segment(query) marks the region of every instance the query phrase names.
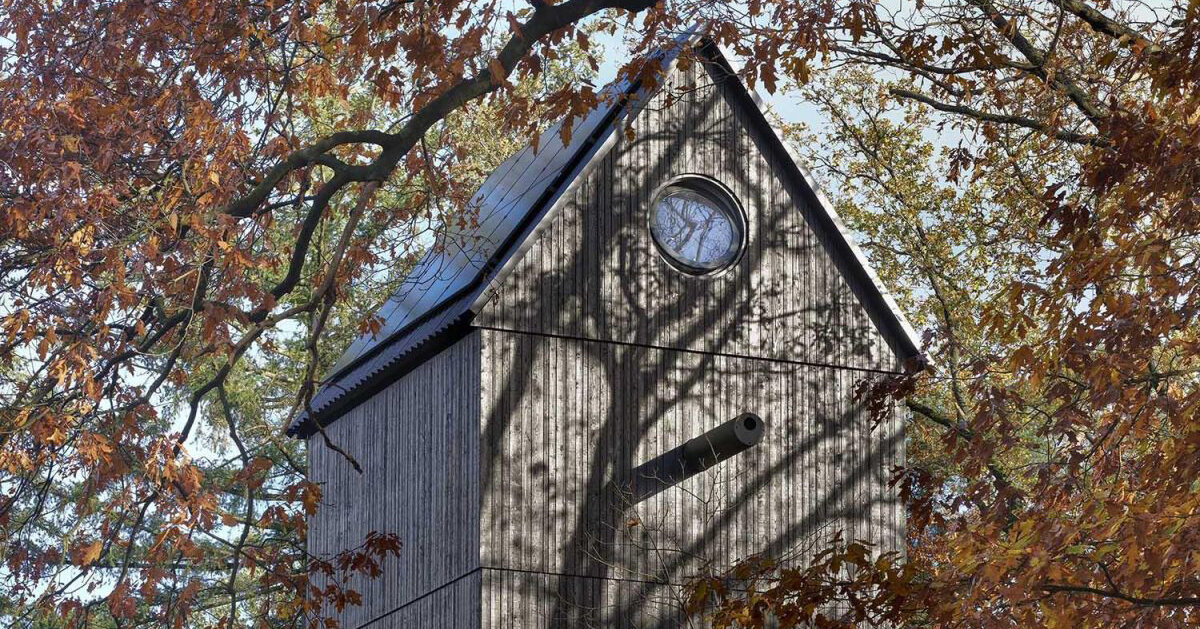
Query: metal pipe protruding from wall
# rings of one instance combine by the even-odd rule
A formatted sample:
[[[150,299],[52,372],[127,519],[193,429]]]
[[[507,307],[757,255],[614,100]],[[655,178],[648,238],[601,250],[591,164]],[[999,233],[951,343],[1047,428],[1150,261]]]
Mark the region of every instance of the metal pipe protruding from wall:
[[[761,440],[766,425],[760,416],[750,412],[744,412],[736,417],[697,437],[688,440],[683,446],[682,456],[687,474],[689,475],[701,472],[755,445]]]
[[[762,418],[755,414],[747,412],[630,470],[619,481],[628,501],[636,504],[753,446],[760,441],[766,426]]]

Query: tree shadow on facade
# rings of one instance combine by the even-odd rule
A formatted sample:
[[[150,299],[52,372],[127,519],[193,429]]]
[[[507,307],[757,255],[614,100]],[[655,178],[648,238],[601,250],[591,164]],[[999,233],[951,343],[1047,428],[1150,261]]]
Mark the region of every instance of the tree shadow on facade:
[[[484,368],[494,384],[485,389],[483,443],[498,444],[482,458],[483,567],[503,573],[485,599],[507,593],[523,597],[512,614],[556,627],[681,626],[678,586],[693,576],[723,570],[738,559],[759,551],[789,557],[840,530],[896,550],[902,543],[901,518],[887,485],[888,468],[902,458],[903,435],[895,422],[872,433],[863,409],[851,399],[855,381],[895,365],[877,332],[806,219],[805,199],[772,174],[774,156],[756,157],[762,146],[725,107],[725,88],[694,69],[689,78],[702,79],[669,104],[658,95],[642,114],[633,139],[613,149],[514,272],[478,322],[486,331]],[[657,188],[676,174],[688,172],[709,175],[730,186],[745,204],[751,228],[746,255],[732,271],[718,278],[686,278],[663,264],[645,232],[645,209]],[[622,490],[630,470],[744,410],[760,413],[772,429],[762,444],[710,470],[633,504]],[[488,369],[505,363],[512,365],[505,375]]]

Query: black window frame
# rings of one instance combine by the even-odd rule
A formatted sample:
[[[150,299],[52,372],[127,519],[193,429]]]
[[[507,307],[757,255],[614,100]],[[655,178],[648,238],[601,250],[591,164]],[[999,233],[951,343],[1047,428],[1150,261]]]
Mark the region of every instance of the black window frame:
[[[671,267],[677,271],[692,277],[715,277],[725,273],[738,264],[744,255],[747,246],[749,226],[746,214],[737,198],[728,187],[707,175],[687,174],[673,178],[656,189],[651,198],[647,212],[647,227],[658,256]],[[684,190],[699,195],[725,216],[736,231],[735,238],[737,250],[727,261],[715,267],[697,266],[677,257],[670,248],[660,241],[654,226],[656,213],[659,201],[670,194]]]

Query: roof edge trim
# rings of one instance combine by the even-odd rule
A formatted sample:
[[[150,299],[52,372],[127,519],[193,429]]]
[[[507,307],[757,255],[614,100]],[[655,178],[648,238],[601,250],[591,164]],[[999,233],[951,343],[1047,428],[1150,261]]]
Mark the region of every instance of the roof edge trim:
[[[819,207],[834,228],[833,235],[837,236],[838,243],[849,251],[864,275],[869,287],[893,319],[895,336],[905,354],[902,358],[904,362],[916,362],[912,365],[905,365],[907,369],[920,370],[924,362],[918,336],[893,297],[879,277],[835,209],[795,150],[785,139],[781,131],[767,117],[764,111],[764,101],[759,94],[744,83],[738,74],[737,70],[713,41],[705,39],[700,48],[701,53],[720,66],[753,103],[752,113],[759,124],[779,147],[817,202]]]

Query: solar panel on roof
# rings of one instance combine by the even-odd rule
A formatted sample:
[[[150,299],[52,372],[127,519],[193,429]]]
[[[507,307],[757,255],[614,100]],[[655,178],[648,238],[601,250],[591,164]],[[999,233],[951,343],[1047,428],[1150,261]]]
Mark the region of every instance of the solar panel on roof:
[[[561,122],[544,132],[539,141],[540,150],[534,151],[532,144],[512,155],[488,177],[469,203],[468,211],[477,212],[476,220],[463,227],[448,225],[431,248],[403,281],[398,289],[378,310],[376,315],[382,322],[378,332],[361,334],[347,349],[335,364],[330,373],[336,376],[419,318],[442,305],[479,279],[505,243],[528,215],[575,155],[617,105],[617,96],[628,91],[628,82],[622,82],[609,88],[601,104],[574,125],[569,143],[563,146],[560,134]]]
[[[447,225],[432,247],[375,314],[383,323],[377,332],[360,335],[340,357],[311,401],[311,413],[317,417],[361,391],[372,387],[434,339],[470,321],[473,315],[471,308],[500,268],[513,256],[536,223],[536,218],[546,211],[615,128],[614,122],[627,103],[637,103],[645,96],[643,85],[623,80],[607,86],[597,107],[574,123],[570,140],[564,147],[559,132],[562,122],[541,134],[536,152],[533,143],[508,158],[486,179],[472,199],[470,208],[477,211],[476,221],[463,225]],[[697,38],[696,28],[678,36],[671,47],[654,52],[645,62],[666,69],[685,46]],[[288,434],[307,433],[314,430],[307,410],[294,418],[287,430]]]

